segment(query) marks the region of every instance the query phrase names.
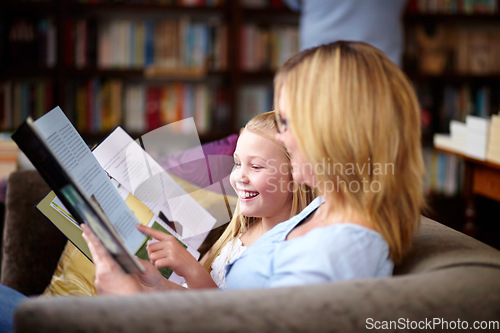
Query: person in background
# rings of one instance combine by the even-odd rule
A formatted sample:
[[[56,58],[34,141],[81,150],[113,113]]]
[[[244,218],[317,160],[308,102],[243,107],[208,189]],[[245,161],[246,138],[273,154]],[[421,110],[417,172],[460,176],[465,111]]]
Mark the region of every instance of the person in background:
[[[394,63],[401,67],[402,56],[404,45],[404,30],[402,22],[402,16],[407,0],[402,0],[283,0],[293,10],[300,11],[299,34],[300,50],[341,40],[361,41],[372,45],[384,52]]]

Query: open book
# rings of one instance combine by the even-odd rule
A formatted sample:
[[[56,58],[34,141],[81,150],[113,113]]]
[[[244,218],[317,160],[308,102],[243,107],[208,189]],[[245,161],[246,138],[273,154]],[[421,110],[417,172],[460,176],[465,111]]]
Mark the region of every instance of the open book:
[[[53,191],[37,206],[83,253],[90,257],[86,244],[81,237],[80,223],[88,223],[108,250],[122,267],[128,272],[137,272],[143,269],[136,257],[147,258],[146,246],[149,237],[136,230],[136,224],[142,223],[172,234],[197,258],[197,249],[215,223],[215,219],[182,189],[169,174],[130,137],[119,126],[92,151],[88,147],[61,109],[57,107],[34,122],[28,118],[13,135],[13,139],[34,165]],[[165,271],[164,276],[175,278],[175,274]]]

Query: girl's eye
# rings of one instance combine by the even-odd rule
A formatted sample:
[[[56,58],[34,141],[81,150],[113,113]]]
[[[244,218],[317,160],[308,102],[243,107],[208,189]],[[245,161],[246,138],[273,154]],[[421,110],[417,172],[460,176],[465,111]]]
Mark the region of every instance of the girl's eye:
[[[242,164],[236,161],[234,161],[233,164],[233,168],[236,167],[240,167],[241,165]]]
[[[258,170],[264,168],[262,166],[256,165],[252,165],[252,168]]]

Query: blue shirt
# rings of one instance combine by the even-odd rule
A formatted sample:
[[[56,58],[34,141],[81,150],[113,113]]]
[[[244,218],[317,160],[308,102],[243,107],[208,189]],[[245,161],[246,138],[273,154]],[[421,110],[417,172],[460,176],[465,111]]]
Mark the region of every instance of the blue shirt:
[[[281,223],[266,233],[253,244],[236,260],[226,268],[226,289],[278,287],[310,284],[331,281],[337,281],[351,279],[377,277],[386,277],[392,274],[393,264],[389,257],[389,247],[381,235],[374,231],[359,225],[348,223],[334,224],[312,230],[305,235],[290,240],[286,240],[287,235],[301,222],[317,209],[321,203],[321,198],[316,198],[312,203],[296,216],[287,221]]]
[[[301,12],[299,25],[300,45],[301,50],[320,45],[341,40],[361,41],[372,45],[384,52],[393,62],[400,66],[404,43],[402,15],[407,0],[284,0],[290,7]]]

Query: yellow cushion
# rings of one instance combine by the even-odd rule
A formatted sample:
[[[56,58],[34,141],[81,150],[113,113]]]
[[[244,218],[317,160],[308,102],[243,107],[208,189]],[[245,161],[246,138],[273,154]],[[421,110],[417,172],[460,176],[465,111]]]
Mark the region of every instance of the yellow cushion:
[[[43,293],[44,296],[89,296],[98,294],[94,285],[95,269],[94,264],[84,255],[72,243],[68,241],[62,254],[50,283]]]
[[[79,250],[72,243],[68,241],[50,283],[44,292],[44,296],[61,296],[65,295],[78,296],[85,296],[96,295],[96,289],[94,285],[95,269],[94,264]],[[226,215],[227,213],[223,195],[217,193],[202,189],[178,177],[173,178],[202,206],[218,219],[225,219],[224,213],[222,217],[217,216],[222,203]],[[139,209],[138,199],[133,200],[129,197],[126,201],[128,205],[136,216],[143,222],[143,220],[149,221],[151,213],[147,213],[148,209]],[[227,196],[226,198],[233,211],[236,204],[236,197]]]

